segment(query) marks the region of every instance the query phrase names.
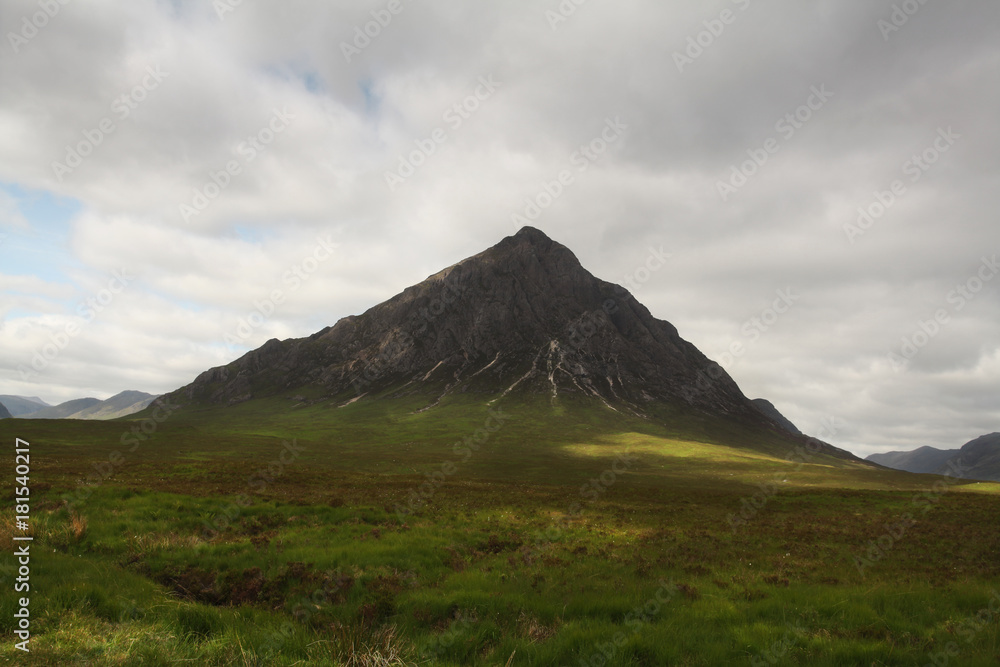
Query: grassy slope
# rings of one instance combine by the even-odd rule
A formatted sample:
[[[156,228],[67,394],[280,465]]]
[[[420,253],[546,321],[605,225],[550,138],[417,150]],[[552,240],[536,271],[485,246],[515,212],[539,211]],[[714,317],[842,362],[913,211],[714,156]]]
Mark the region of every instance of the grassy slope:
[[[954,641],[959,654],[951,664],[994,664],[1000,657],[999,615],[977,615],[1000,584],[1000,529],[996,524],[1000,485],[941,483],[938,477],[909,475],[826,458],[800,468],[784,461],[789,441],[688,419],[666,428],[569,403],[504,405],[510,419],[466,459],[453,448],[486,424],[487,410],[465,398],[413,415],[425,397],[389,402],[360,402],[341,409],[323,403],[291,409],[289,399],[254,401],[228,410],[178,413],[162,423],[133,453],[118,442],[137,421],[93,422],[22,421],[0,423],[0,439],[26,438],[32,443],[35,543],[33,570],[34,651],[25,663],[166,664],[177,658],[207,664],[327,664],[399,654],[403,664],[504,664],[514,651],[513,665],[600,664],[603,650],[613,665],[746,664],[772,656],[775,664],[921,664]],[[920,520],[861,573],[851,561],[907,511]],[[449,461],[456,467],[401,519],[396,510]],[[5,657],[12,655],[13,595],[5,582],[0,608]],[[73,511],[59,501],[98,465],[109,479],[74,495]],[[303,452],[286,466],[278,463],[284,443],[293,441]],[[126,457],[120,466],[103,465],[115,449]],[[624,470],[619,456],[626,451],[635,457]]]

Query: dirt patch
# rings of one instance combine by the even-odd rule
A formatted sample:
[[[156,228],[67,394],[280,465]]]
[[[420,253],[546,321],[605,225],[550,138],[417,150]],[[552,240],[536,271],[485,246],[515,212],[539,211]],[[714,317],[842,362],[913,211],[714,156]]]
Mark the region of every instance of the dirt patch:
[[[256,567],[219,573],[192,566],[179,570],[168,570],[152,578],[172,589],[175,593],[184,599],[220,606],[263,605],[273,608],[281,607],[287,599],[296,595],[306,595],[330,582],[330,578],[315,571],[312,563],[288,562],[274,577],[268,578],[260,568]],[[353,585],[353,578],[336,582],[335,589],[341,594]]]

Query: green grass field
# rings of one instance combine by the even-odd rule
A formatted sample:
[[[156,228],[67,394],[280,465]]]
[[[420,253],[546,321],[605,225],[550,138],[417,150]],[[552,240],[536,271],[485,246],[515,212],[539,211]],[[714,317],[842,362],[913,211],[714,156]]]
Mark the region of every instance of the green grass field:
[[[392,401],[301,405],[286,398],[254,401],[225,410],[184,410],[157,422],[147,414],[112,422],[0,420],[0,437],[12,450],[15,436],[31,442],[31,653],[15,650],[13,556],[0,560],[3,660],[19,664],[404,665],[996,665],[1000,656],[1000,485],[896,473],[817,455],[802,465],[788,462],[789,441],[721,424],[677,417],[666,428],[589,405],[503,402],[495,413],[467,398],[414,414],[427,401],[415,397]],[[13,456],[3,491],[12,498]],[[11,544],[12,520],[3,521],[4,543]]]

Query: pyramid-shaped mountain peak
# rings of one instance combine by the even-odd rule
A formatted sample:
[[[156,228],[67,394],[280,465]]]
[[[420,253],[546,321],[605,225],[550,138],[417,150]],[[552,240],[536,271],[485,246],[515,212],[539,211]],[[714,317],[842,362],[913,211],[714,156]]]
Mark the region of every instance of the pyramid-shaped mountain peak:
[[[544,232],[534,227],[528,226],[524,226],[515,234],[510,238],[520,241],[526,241],[536,246],[547,247],[554,243]]]
[[[548,271],[562,273],[582,271],[577,280],[593,280],[593,276],[584,270],[576,256],[565,246],[551,239],[542,231],[530,226],[522,227],[516,234],[504,238],[499,243],[436,274],[430,278],[442,278],[448,275],[458,267],[462,267],[464,273],[484,270],[489,274],[502,274],[504,269],[509,270],[536,265],[544,265]],[[491,272],[490,267],[495,270]]]
[[[730,377],[681,336],[670,323],[657,319],[624,288],[599,279],[584,268],[571,251],[534,227],[525,227],[485,251],[454,264],[358,316],[347,317],[307,338],[270,342],[225,366],[211,369],[171,397],[182,402],[225,404],[298,392],[333,405],[405,395],[427,396],[427,409],[454,395],[475,396],[487,404],[528,393],[542,395],[555,404],[572,397],[624,414],[646,416],[656,407],[762,419]]]

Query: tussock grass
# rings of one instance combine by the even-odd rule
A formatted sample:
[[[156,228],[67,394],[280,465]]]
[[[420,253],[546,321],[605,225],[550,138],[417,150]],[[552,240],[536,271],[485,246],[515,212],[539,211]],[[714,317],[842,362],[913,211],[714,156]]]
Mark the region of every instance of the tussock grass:
[[[80,494],[78,481],[113,452],[127,423],[0,422],[0,436],[29,438],[39,486],[32,500],[32,653],[15,657],[20,664],[159,665],[672,665],[763,664],[792,665],[923,664],[955,643],[951,664],[991,665],[1000,660],[1000,614],[989,613],[993,591],[1000,597],[1000,485],[953,483],[879,559],[861,572],[852,563],[937,480],[824,459],[798,469],[782,459],[789,443],[763,434],[750,448],[727,440],[731,426],[679,422],[670,429],[562,406],[512,406],[515,417],[402,521],[396,509],[447,460],[457,460],[453,445],[482,425],[484,411],[470,403],[442,403],[442,413],[414,413],[410,403],[355,404],[339,410],[320,404],[289,411],[276,399],[222,413],[195,413],[173,417],[105,480]],[[14,656],[12,569],[0,567],[0,636],[4,656]],[[301,458],[271,473],[263,489],[249,484],[293,438],[306,449]],[[765,482],[776,480],[773,490],[737,530],[727,521]],[[626,451],[638,457],[635,464],[611,477],[612,464]],[[0,540],[12,537],[9,522],[0,522]]]

